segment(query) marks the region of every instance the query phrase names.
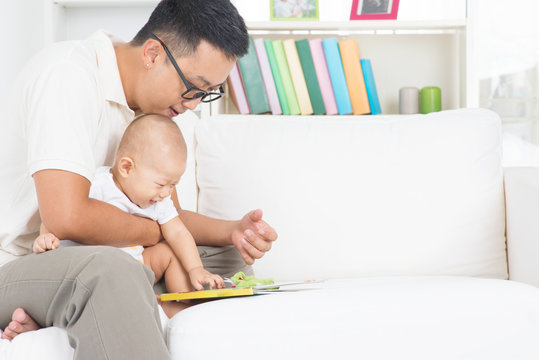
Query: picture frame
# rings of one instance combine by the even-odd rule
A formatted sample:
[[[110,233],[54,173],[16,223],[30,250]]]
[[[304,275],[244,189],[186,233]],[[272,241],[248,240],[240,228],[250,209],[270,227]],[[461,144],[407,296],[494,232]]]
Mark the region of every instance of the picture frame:
[[[319,7],[318,0],[270,0],[270,20],[284,20],[288,21],[295,20],[303,21],[308,20],[319,20]]]
[[[399,0],[353,0],[352,5],[350,20],[393,20],[397,19]]]

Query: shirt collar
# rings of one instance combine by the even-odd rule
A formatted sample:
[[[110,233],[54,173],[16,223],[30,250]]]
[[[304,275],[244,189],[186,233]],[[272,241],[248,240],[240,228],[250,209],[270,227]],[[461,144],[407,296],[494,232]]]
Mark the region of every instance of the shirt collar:
[[[90,38],[95,44],[96,56],[99,77],[101,82],[104,96],[106,100],[113,102],[125,107],[130,110],[125,95],[120,76],[116,55],[114,48],[114,43],[120,43],[124,41],[102,30],[99,30],[93,34]]]

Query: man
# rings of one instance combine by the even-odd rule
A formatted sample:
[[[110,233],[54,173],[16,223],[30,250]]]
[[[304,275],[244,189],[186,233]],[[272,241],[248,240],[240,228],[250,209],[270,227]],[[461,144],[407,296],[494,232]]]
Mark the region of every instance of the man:
[[[65,248],[38,255],[28,255],[41,223],[60,239],[69,239],[88,245],[154,245],[162,238],[156,222],[127,214],[111,205],[87,197],[94,168],[112,163],[116,148],[125,127],[138,113],[156,113],[172,117],[194,108],[202,101],[211,101],[221,96],[222,87],[237,58],[247,52],[248,36],[243,20],[228,0],[163,0],[157,6],[147,23],[130,43],[122,43],[103,32],[98,32],[85,41],[59,43],[43,51],[28,64],[13,94],[11,109],[0,121],[0,251],[0,262],[9,254],[21,256],[0,267],[0,327],[9,324],[3,336],[9,339],[21,332],[45,326],[57,326],[66,328],[77,359],[95,358],[166,359],[168,353],[160,332],[156,301],[151,288],[153,274],[122,252],[109,247],[91,246]],[[219,246],[206,249],[210,257],[204,265],[225,275],[263,256],[278,235],[264,220],[260,210],[252,211],[237,221],[221,221],[179,209],[180,216],[199,245]],[[240,253],[244,263],[234,260],[233,255]]]

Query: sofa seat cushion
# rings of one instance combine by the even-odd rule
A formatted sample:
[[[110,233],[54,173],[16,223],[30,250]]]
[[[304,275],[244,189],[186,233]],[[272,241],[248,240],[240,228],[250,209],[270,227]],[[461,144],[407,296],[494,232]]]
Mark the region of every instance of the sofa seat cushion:
[[[69,360],[73,359],[74,351],[69,344],[68,336],[64,329],[52,327],[42,329],[21,334],[11,341],[0,338],[0,359],[7,360]]]
[[[505,223],[500,119],[495,113],[480,109],[463,109],[422,115],[396,116],[239,116],[225,115],[201,120],[195,129],[196,143],[197,183],[199,187],[198,212],[218,218],[237,219],[251,209],[262,207],[268,222],[279,232],[279,239],[262,259],[255,263],[255,272],[261,277],[274,277],[280,279],[336,278],[405,275],[450,275],[506,278]]]
[[[341,358],[376,359],[469,359],[478,360],[535,359],[539,351],[539,288],[506,280],[484,279],[464,277],[390,277],[348,280],[332,280],[316,285],[317,289],[214,301],[194,306],[178,314],[169,321],[168,344],[173,359],[232,359],[245,358],[268,359],[337,359]]]

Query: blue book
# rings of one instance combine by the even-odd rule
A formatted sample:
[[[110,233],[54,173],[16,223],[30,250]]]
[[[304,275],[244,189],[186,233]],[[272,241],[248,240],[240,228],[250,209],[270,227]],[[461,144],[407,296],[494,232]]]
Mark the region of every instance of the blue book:
[[[351,114],[353,110],[347,85],[341,58],[337,40],[336,38],[329,38],[322,41],[330,78],[332,84],[339,115],[347,114]]]
[[[363,73],[365,85],[366,87],[369,105],[370,105],[371,113],[373,115],[381,114],[381,109],[373,73],[370,59],[361,59],[360,61]]]

